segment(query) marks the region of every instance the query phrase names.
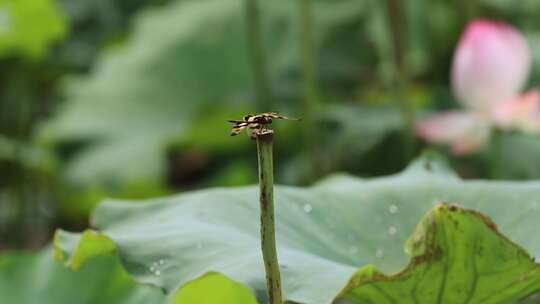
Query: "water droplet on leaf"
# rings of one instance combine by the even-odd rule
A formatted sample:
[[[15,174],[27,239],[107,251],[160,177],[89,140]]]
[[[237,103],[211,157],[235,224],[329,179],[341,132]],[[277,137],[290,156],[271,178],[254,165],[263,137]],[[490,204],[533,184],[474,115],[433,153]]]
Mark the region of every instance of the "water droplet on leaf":
[[[395,205],[393,204],[389,206],[389,211],[391,214],[395,214],[399,212],[399,208]]]
[[[309,213],[313,210],[313,206],[312,208],[311,204],[304,204],[303,208],[304,212]]]
[[[391,235],[395,235],[397,232],[397,228],[394,226],[390,226],[388,229],[388,234]]]

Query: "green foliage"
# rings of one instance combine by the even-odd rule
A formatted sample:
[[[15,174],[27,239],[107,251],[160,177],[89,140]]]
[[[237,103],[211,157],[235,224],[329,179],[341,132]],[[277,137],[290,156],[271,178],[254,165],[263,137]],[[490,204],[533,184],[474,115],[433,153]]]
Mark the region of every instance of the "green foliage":
[[[503,134],[501,140],[501,160],[499,164],[502,178],[509,179],[536,179],[540,178],[540,138],[536,136],[516,133],[517,134]]]
[[[101,178],[114,183],[123,182],[157,181],[163,178],[166,169],[165,144],[184,133],[201,107],[225,100],[240,100],[250,84],[243,37],[240,28],[241,20],[239,1],[179,1],[167,7],[148,11],[138,19],[131,40],[126,46],[112,51],[100,61],[93,75],[71,82],[66,91],[69,101],[54,121],[49,126],[48,134],[58,140],[90,140],[95,142],[69,162],[66,170],[67,178],[75,182],[92,184]]]
[[[182,1],[178,0],[159,7],[150,8],[134,19],[133,33],[125,43],[106,51],[90,74],[67,82],[64,91],[67,101],[43,132],[45,139],[53,142],[61,152],[65,146],[77,147],[70,156],[62,159],[62,170],[66,180],[85,188],[107,186],[107,190],[100,192],[126,196],[120,189],[150,183],[161,191],[171,171],[169,146],[184,150],[199,149],[210,158],[228,158],[246,168],[244,163],[235,159],[245,156],[246,146],[235,147],[236,142],[228,140],[224,120],[243,115],[254,108],[249,102],[253,94],[251,76],[247,58],[242,0]],[[315,0],[315,32],[317,36],[319,72],[321,86],[330,99],[357,98],[364,102],[390,102],[387,91],[394,72],[392,50],[384,1],[337,1]],[[407,2],[404,13],[408,20],[404,40],[408,41],[407,61],[411,76],[420,79],[417,84],[422,92],[415,102],[424,104],[441,100],[453,101],[447,89],[439,97],[437,89],[442,83],[447,86],[449,61],[463,25],[472,14],[466,8],[484,9],[496,17],[515,19],[537,5],[528,1],[518,5],[510,5],[510,1],[483,1],[469,5],[466,1],[412,0]],[[295,112],[301,117],[299,68],[300,60],[296,1],[261,2],[263,31],[274,93],[282,103],[277,106],[278,110]],[[393,113],[355,113],[363,111],[345,112],[349,125],[332,132],[323,163],[327,170],[344,169],[370,175],[395,171],[403,162],[376,169],[357,164],[363,156],[402,125]],[[391,121],[366,140],[357,140],[364,129],[377,128],[384,122]],[[85,11],[74,4],[66,6],[75,19]],[[537,36],[533,24],[522,24],[532,41]],[[117,6],[132,12],[131,5],[119,1]],[[291,161],[296,168],[306,168],[302,161]],[[112,8],[108,20],[122,14]],[[354,96],[362,80],[362,94]],[[204,182],[215,180],[214,176],[205,176]],[[298,178],[286,181],[299,183]],[[378,121],[377,114],[386,116]],[[217,176],[229,174],[217,172]],[[208,172],[204,166],[199,170]]]
[[[0,0],[0,57],[5,57],[9,55],[19,54],[32,59],[37,59],[44,56],[51,43],[60,39],[66,34],[67,26],[64,17],[55,0]]]
[[[396,108],[388,107],[362,107],[346,105],[335,105],[326,107],[324,112],[321,116],[320,131],[319,135],[321,143],[320,148],[324,153],[326,158],[331,160],[334,168],[340,164],[351,164],[348,166],[359,166],[365,154],[376,149],[377,145],[381,143],[390,134],[398,132],[403,124],[401,115]]]
[[[13,162],[30,169],[52,170],[53,164],[52,156],[44,149],[38,146],[25,143],[14,140],[0,134],[0,161]]]
[[[5,253],[0,256],[0,303],[9,303],[32,304],[36,303],[47,304],[132,304],[165,303],[165,297],[160,290],[152,287],[137,285],[122,268],[117,258],[111,255],[107,256],[101,256],[88,262],[78,271],[74,272],[52,259],[52,250],[46,249],[38,253]]]
[[[503,232],[533,255],[540,255],[539,243],[530,237],[538,228],[540,184],[535,182],[524,184],[504,182],[462,181],[436,156],[427,154],[402,173],[392,176],[365,180],[344,176],[336,176],[310,188],[278,187],[275,194],[278,250],[282,273],[284,292],[288,300],[301,303],[330,303],[352,276],[352,284],[341,294],[355,299],[357,293],[369,295],[372,291],[364,293],[363,289],[380,283],[384,289],[401,285],[392,290],[391,297],[414,301],[399,292],[418,282],[425,285],[418,274],[426,270],[431,277],[447,278],[446,285],[434,280],[426,294],[418,293],[419,302],[429,302],[430,292],[441,293],[444,301],[461,297],[463,291],[452,287],[478,277],[476,290],[471,295],[472,303],[492,303],[477,301],[489,298],[503,302],[521,298],[538,289],[540,269],[522,249],[501,235],[490,220],[477,213],[456,207],[437,207],[423,221],[411,238],[409,254],[414,258],[404,272],[381,281],[382,274],[371,266],[357,273],[358,267],[373,264],[384,273],[395,273],[405,268],[409,260],[402,247],[422,216],[437,203],[452,202],[484,212],[495,220]],[[144,204],[133,204],[127,201],[105,201],[95,212],[93,222],[101,233],[116,244],[126,269],[137,281],[158,286],[172,293],[180,287],[204,273],[218,272],[259,292],[265,289],[263,266],[260,255],[257,187],[231,189],[212,189],[152,200]],[[77,236],[59,231],[56,250],[63,255],[76,254]],[[494,277],[488,273],[495,273],[496,289],[483,289]],[[456,279],[455,271],[461,271],[463,276]],[[369,303],[361,300],[352,303]]]
[[[230,139],[226,121],[252,111],[253,84],[246,48],[242,0],[0,0],[1,115],[0,162],[3,179],[0,183],[0,248],[27,238],[29,245],[46,238],[46,225],[87,225],[84,215],[104,196],[143,198],[170,193],[172,187],[228,186],[248,183],[256,179],[253,143],[243,138]],[[533,237],[539,229],[540,185],[536,182],[525,183],[462,181],[439,161],[424,159],[397,176],[374,179],[357,179],[346,175],[334,176],[311,188],[277,187],[279,251],[287,296],[295,302],[328,303],[338,294],[354,302],[386,302],[375,288],[404,303],[415,293],[419,303],[431,302],[435,293],[447,302],[512,302],[537,289],[538,266],[519,248],[494,231],[490,221],[469,210],[437,207],[414,229],[419,219],[438,202],[454,202],[483,211],[500,224],[503,232],[533,255],[540,256],[540,247]],[[81,234],[58,233],[55,241],[57,257],[78,271],[73,272],[51,262],[51,253],[0,256],[0,303],[34,303],[38,298],[53,303],[164,303],[166,298],[152,288],[136,286],[115,260],[102,254],[118,253],[127,272],[138,281],[153,284],[169,292],[173,302],[225,304],[254,303],[253,290],[264,304],[264,275],[259,253],[257,192],[255,188],[214,189],[154,200],[139,205],[110,201],[99,207],[93,219],[99,231],[88,230]],[[318,71],[323,103],[317,115],[321,167],[328,172],[340,170],[368,176],[395,172],[404,165],[399,138],[393,137],[403,124],[399,112],[387,105],[395,102],[387,95],[395,69],[385,1],[315,0],[314,7]],[[465,22],[474,15],[511,21],[524,31],[534,51],[539,45],[538,0],[409,0],[404,2],[406,61],[411,78],[410,96],[416,106],[457,107],[448,89],[448,72],[453,49]],[[297,0],[259,1],[276,110],[302,118],[298,11]],[[537,137],[520,134],[504,134],[498,178],[527,179],[540,177],[540,142]],[[278,181],[298,184],[311,172],[301,140],[299,126],[279,126],[276,149]],[[464,176],[487,176],[486,154],[452,161]],[[42,147],[34,145],[33,127],[46,112],[54,115],[41,132]],[[401,248],[410,234],[419,246],[407,256]],[[88,71],[88,75],[63,77],[75,71]],[[66,100],[57,112],[59,90]],[[539,68],[533,68],[533,84],[540,78]],[[148,8],[131,20],[130,16],[143,7]],[[43,147],[54,147],[55,159]],[[540,53],[533,52],[536,67]],[[58,41],[59,47],[47,52]]]
[[[226,119],[240,117],[253,108],[248,102],[253,94],[252,89],[251,72],[248,65],[243,19],[243,0],[210,0],[206,1],[177,1],[166,6],[146,11],[135,20],[133,34],[125,45],[109,50],[99,61],[93,73],[88,76],[68,81],[64,91],[68,100],[53,120],[48,123],[43,133],[44,140],[60,144],[85,143],[68,161],[65,167],[66,179],[73,183],[85,185],[105,184],[119,186],[136,183],[162,183],[167,172],[167,148],[171,143],[183,147],[190,146],[211,148],[213,153],[238,144],[228,139]],[[271,75],[279,93],[279,98],[293,102],[297,99],[298,77],[289,77],[292,71],[298,70],[299,56],[296,45],[299,44],[296,29],[296,4],[287,0],[263,4],[264,35],[270,60]],[[357,7],[356,1],[347,1],[337,4],[320,1],[317,11],[317,34],[321,43],[331,38],[337,26],[354,19],[363,6]]]

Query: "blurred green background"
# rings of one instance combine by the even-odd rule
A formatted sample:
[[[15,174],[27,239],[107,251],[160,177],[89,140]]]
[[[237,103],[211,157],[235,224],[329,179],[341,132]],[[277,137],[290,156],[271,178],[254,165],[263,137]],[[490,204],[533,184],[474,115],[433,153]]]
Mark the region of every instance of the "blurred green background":
[[[400,111],[404,102],[412,107],[418,116],[434,111],[459,107],[449,89],[449,72],[453,51],[465,24],[475,16],[506,20],[524,32],[533,50],[534,64],[529,88],[539,80],[540,2],[536,0],[406,0],[317,0],[309,7],[300,6],[301,1],[281,0],[259,2],[260,29],[253,26],[257,21],[246,17],[244,0],[0,0],[0,250],[40,248],[49,243],[55,228],[80,230],[88,226],[88,212],[105,197],[144,198],[206,187],[242,185],[257,182],[255,144],[246,137],[230,138],[227,120],[241,118],[244,114],[269,110],[304,119],[300,122],[277,122],[276,147],[276,180],[283,184],[305,185],[333,172],[347,172],[360,176],[374,176],[398,172],[427,145],[417,140],[411,144],[401,136],[406,124]],[[503,138],[499,179],[535,179],[540,177],[540,139],[530,135],[506,134]],[[454,167],[466,178],[489,178],[489,152],[487,148],[471,156],[455,158],[448,154]],[[262,63],[266,66],[266,88],[257,80],[262,74],[253,68]],[[253,44],[260,37],[263,49],[259,54]],[[252,61],[254,55],[263,54],[266,59]],[[445,148],[433,147],[447,154]]]

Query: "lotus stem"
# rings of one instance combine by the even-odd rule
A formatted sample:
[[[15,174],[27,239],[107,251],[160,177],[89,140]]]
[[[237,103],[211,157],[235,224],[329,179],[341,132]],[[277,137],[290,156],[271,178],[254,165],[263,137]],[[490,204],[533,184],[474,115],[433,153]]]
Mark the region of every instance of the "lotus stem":
[[[404,153],[404,157],[406,162],[410,160],[414,155],[415,148],[414,125],[414,108],[407,95],[407,90],[409,78],[406,61],[406,29],[406,19],[402,0],[387,0],[387,17],[392,41],[394,58],[394,66],[393,93],[393,97],[400,107],[404,123],[403,133]]]
[[[264,132],[259,132],[255,134],[257,145],[260,194],[261,245],[264,264],[266,273],[268,300],[268,304],[282,304],[282,297],[280,271],[277,255],[275,236],[275,225],[273,195],[273,134],[272,130],[264,130]]]
[[[489,174],[491,179],[501,179],[501,167],[503,143],[503,138],[504,134],[502,130],[498,129],[495,129],[492,134],[490,141],[489,158]]]
[[[322,171],[318,147],[316,142],[317,126],[315,115],[320,105],[319,94],[316,74],[315,51],[315,45],[313,31],[313,5],[312,0],[301,0],[300,3],[301,42],[302,60],[303,58],[302,67],[303,87],[304,95],[304,107],[305,111],[304,116],[304,136],[309,155],[312,170],[310,179],[315,179]]]

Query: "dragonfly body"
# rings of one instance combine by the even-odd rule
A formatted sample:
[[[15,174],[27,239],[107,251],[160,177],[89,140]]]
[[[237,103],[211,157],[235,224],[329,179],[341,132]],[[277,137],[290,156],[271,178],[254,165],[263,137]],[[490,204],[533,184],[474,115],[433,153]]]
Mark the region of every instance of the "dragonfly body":
[[[274,119],[297,120],[298,119],[289,118],[285,116],[279,114],[275,112],[267,112],[254,115],[249,114],[245,116],[242,120],[229,120],[230,123],[233,123],[232,131],[231,132],[231,136],[235,136],[239,134],[244,130],[263,130],[267,126],[271,124]]]

